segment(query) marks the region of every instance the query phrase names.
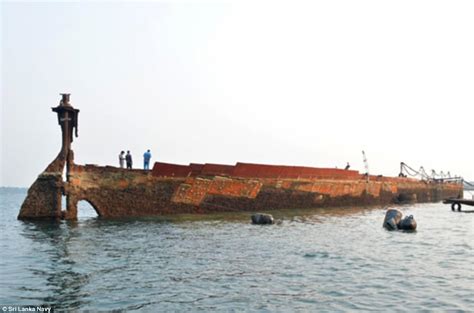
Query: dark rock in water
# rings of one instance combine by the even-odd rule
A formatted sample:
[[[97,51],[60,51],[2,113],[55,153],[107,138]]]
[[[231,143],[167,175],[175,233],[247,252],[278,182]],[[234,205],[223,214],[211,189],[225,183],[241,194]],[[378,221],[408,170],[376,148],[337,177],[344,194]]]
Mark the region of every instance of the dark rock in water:
[[[389,209],[386,213],[385,218],[383,223],[383,227],[389,230],[394,230],[398,229],[398,225],[400,222],[402,218],[402,214],[399,210],[393,209]]]
[[[416,230],[417,226],[417,224],[413,216],[411,214],[410,216],[403,218],[398,225],[398,228],[404,230]]]
[[[274,222],[273,216],[269,214],[258,213],[251,215],[252,223],[255,224],[273,224]]]

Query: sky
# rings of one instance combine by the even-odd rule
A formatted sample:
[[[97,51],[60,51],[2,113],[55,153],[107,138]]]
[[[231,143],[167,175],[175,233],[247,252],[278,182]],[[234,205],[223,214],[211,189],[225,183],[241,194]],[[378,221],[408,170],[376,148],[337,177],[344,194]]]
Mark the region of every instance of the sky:
[[[59,152],[61,141],[60,129],[51,107],[59,105],[60,93],[71,93],[71,103],[79,110],[79,137],[74,139],[75,162],[79,164],[117,165],[120,150],[131,150],[136,167],[141,167],[143,153],[150,148],[154,161],[187,164],[191,162],[233,164],[240,162],[343,168],[348,161],[353,169],[365,172],[361,150],[366,152],[370,174],[396,176],[402,161],[414,168],[449,172],[474,181],[472,125],[474,97],[474,1],[345,1],[330,1],[120,2],[30,2],[1,2],[1,121],[0,186],[28,187]]]

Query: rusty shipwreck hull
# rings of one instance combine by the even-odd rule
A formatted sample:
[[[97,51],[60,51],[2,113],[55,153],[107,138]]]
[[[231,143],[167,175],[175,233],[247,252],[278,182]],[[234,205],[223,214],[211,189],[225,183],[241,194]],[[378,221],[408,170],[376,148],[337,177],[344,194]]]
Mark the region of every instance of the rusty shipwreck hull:
[[[129,170],[112,167],[102,167],[90,165],[78,165],[74,163],[74,154],[71,148],[74,133],[77,138],[79,110],[73,108],[69,101],[69,94],[62,94],[62,98],[58,106],[51,109],[57,114],[62,133],[62,146],[58,155],[39,176],[29,189],[27,196],[20,209],[19,219],[61,218],[70,219],[77,219],[77,203],[82,200],[88,201],[101,217],[126,217],[189,213],[209,213],[213,212],[311,208],[343,206],[382,205],[404,201],[423,202],[433,202],[452,197],[462,197],[463,189],[462,182],[428,182],[404,178],[392,178],[362,175],[356,171],[335,169],[238,163],[234,165],[206,164],[198,164],[180,165],[157,162],[151,171]],[[62,207],[62,196],[66,196],[66,208]],[[63,176],[64,168],[66,173],[65,180]]]
[[[210,171],[215,165],[203,165],[199,171],[197,165],[183,166],[156,162],[152,171],[128,170],[113,167],[85,166],[70,163],[68,181],[62,182],[60,177],[50,176],[41,180],[48,182],[40,189],[29,193],[18,218],[62,218],[73,219],[77,218],[77,202],[83,200],[88,201],[101,217],[130,217],[190,213],[205,213],[235,211],[256,211],[278,209],[291,209],[348,206],[384,205],[406,201],[419,202],[436,202],[449,197],[459,197],[462,193],[462,185],[455,183],[431,183],[407,178],[367,177],[356,172],[330,169],[311,169],[319,172],[318,176],[305,175],[291,167],[281,167],[288,171],[287,177],[265,170],[274,166],[238,163],[235,168],[242,172],[241,176],[231,176],[232,172]],[[60,198],[63,193],[67,198],[67,208],[63,212],[60,204]],[[260,171],[249,171],[256,168]],[[36,203],[39,198],[42,203]],[[30,196],[32,201],[28,203]]]

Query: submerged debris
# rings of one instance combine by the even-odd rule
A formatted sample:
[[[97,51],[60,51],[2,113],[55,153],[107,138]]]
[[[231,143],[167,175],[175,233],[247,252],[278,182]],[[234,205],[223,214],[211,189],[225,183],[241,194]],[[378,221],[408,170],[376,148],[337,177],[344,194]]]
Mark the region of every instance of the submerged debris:
[[[417,224],[413,216],[414,215],[411,215],[406,217],[401,220],[398,226],[399,229],[406,230],[416,230],[417,226]]]
[[[408,216],[404,218],[402,212],[396,209],[389,209],[386,213],[383,225],[387,230],[416,230],[417,224],[413,216],[413,215]]]
[[[401,211],[394,209],[389,209],[386,213],[383,225],[383,227],[389,230],[394,230],[398,229],[398,224],[399,224],[401,220],[403,215],[402,215]]]
[[[260,213],[256,213],[252,215],[251,218],[253,224],[274,224],[274,220],[272,215],[268,214]]]

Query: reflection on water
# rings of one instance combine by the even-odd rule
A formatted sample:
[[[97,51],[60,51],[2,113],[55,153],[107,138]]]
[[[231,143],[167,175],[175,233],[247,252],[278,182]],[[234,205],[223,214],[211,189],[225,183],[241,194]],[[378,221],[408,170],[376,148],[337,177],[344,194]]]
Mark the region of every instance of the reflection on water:
[[[50,292],[46,295],[42,296],[29,297],[23,294],[22,299],[33,299],[38,300],[42,303],[59,303],[63,306],[69,308],[81,308],[86,302],[82,300],[87,298],[88,294],[82,290],[82,287],[88,283],[88,273],[81,273],[78,269],[78,264],[74,254],[68,250],[74,237],[74,229],[78,226],[77,222],[60,223],[42,222],[25,222],[22,235],[31,240],[35,246],[42,247],[36,253],[46,254],[48,257],[47,263],[32,264],[26,269],[40,280],[45,280],[44,285],[38,290],[40,294],[42,287]]]
[[[413,233],[387,232],[381,227],[385,211],[381,208],[355,208],[277,211],[272,213],[279,223],[271,226],[250,225],[249,213],[235,213],[207,216],[185,215],[177,217],[104,220],[84,214],[77,222],[22,222],[15,219],[25,194],[25,190],[2,192],[1,196],[1,247],[0,274],[3,282],[0,287],[0,303],[23,304],[54,304],[58,309],[191,311],[202,310],[285,311],[306,310],[346,311],[361,310],[450,310],[469,311],[474,305],[474,257],[473,253],[474,215],[451,212],[449,205],[429,204],[401,207],[405,214],[413,214],[418,222],[418,231]]]

